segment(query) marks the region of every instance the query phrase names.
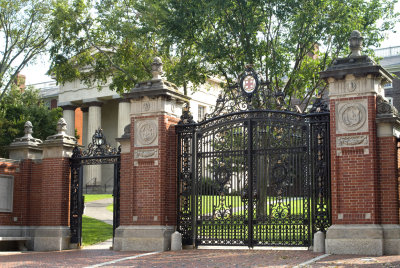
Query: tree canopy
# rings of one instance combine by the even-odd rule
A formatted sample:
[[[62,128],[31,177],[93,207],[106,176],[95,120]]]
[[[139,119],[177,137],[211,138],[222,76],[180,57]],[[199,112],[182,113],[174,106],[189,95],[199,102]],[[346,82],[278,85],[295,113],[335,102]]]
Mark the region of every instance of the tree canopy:
[[[348,52],[347,43],[352,30],[358,30],[363,34],[365,47],[377,46],[384,36],[385,31],[392,30],[398,17],[393,11],[395,0],[284,0],[129,0],[125,1],[117,0],[88,1],[82,0],[58,0],[51,31],[54,42],[51,52],[52,64],[51,69],[59,82],[80,79],[88,83],[106,83],[111,76],[111,88],[120,92],[130,89],[139,81],[149,78],[150,63],[155,55],[162,57],[167,78],[179,86],[203,83],[208,76],[221,76],[228,84],[232,84],[244,68],[245,64],[250,64],[270,82],[269,89],[275,91],[282,91],[289,98],[304,99],[323,90],[324,84],[319,78],[319,72],[325,69],[333,59]]]
[[[8,157],[8,150],[4,147],[9,145],[14,139],[24,136],[24,125],[26,121],[31,121],[33,126],[33,137],[45,140],[47,137],[56,133],[56,128],[58,119],[63,116],[61,108],[54,109],[50,110],[47,106],[45,106],[39,95],[39,91],[29,86],[23,93],[18,87],[13,84],[10,90],[5,94],[3,99],[0,103],[0,157]]]
[[[37,56],[47,50],[50,34],[47,27],[50,16],[51,6],[49,0],[0,0],[0,102],[4,96],[16,79],[18,74],[26,65],[35,60]]]

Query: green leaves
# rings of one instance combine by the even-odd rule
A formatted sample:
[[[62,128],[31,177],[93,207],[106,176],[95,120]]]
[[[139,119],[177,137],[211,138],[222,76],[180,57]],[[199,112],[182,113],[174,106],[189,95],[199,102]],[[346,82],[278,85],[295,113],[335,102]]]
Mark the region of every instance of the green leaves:
[[[14,86],[4,97],[0,105],[0,157],[8,157],[8,150],[3,146],[8,146],[15,138],[24,136],[24,125],[26,121],[31,121],[33,125],[33,137],[45,140],[47,137],[56,133],[56,127],[58,119],[62,116],[62,112],[61,108],[51,110],[41,102],[38,90],[30,88],[26,89],[22,94],[19,88]]]
[[[393,28],[394,22],[398,21],[398,14],[394,14],[393,7],[396,0],[372,1],[354,0],[217,0],[107,0],[99,1],[81,0],[55,0],[59,3],[55,11],[55,20],[53,24],[52,71],[61,83],[79,78],[87,83],[104,83],[107,77],[112,77],[111,88],[119,92],[127,91],[138,82],[150,78],[150,64],[154,56],[160,56],[165,63],[164,69],[169,80],[185,88],[190,84],[198,85],[205,82],[207,77],[214,76],[223,77],[228,84],[235,82],[239,74],[243,71],[244,65],[250,63],[271,82],[270,89],[285,92],[289,99],[293,96],[297,99],[307,98],[324,89],[325,85],[319,80],[318,73],[326,68],[332,59],[349,53],[347,46],[350,33],[356,29],[362,32],[365,38],[365,47],[377,45],[382,38],[384,32]]]
[[[0,0],[0,91],[0,102],[5,94],[10,88],[18,73],[28,64],[34,61],[37,56],[46,50],[49,40],[48,23],[50,16],[50,0],[15,0],[11,1],[7,0]]]

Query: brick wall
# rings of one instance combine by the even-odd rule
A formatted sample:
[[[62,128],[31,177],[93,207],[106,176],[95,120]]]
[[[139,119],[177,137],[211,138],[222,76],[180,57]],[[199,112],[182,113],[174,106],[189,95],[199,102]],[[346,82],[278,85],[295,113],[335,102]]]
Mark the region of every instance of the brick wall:
[[[26,171],[28,170],[20,168],[24,165],[14,162],[9,162],[6,160],[0,162],[0,174],[5,175],[9,175],[14,176],[14,182],[13,205],[13,210],[11,213],[7,212],[0,212],[0,225],[24,225],[25,221],[27,217],[26,212],[22,207],[26,202],[26,196],[24,196],[25,190],[24,184],[26,185],[27,172]],[[32,163],[30,161],[26,161],[24,166],[28,166]],[[18,221],[14,223],[14,217],[18,217]]]
[[[372,224],[379,223],[379,207],[378,176],[378,163],[376,131],[376,100],[374,96],[366,97],[368,102],[368,123],[369,127],[368,132],[345,134],[336,134],[335,100],[330,100],[331,120],[330,118],[331,134],[331,162],[332,224]],[[360,147],[336,148],[336,137],[343,135],[348,136],[362,134],[369,134],[369,146]],[[359,99],[363,99],[363,97],[358,97],[354,98],[346,98],[340,100],[342,101],[349,101]]]
[[[154,118],[154,116],[138,117],[131,119],[131,154],[123,154],[121,159],[122,163],[121,168],[121,225],[176,225],[176,219],[176,135],[173,125],[177,124],[179,119],[165,115],[157,115],[158,125],[158,145],[149,147],[139,147],[148,149],[157,148],[159,152],[158,158],[142,159],[133,159],[133,153],[136,148],[134,145],[134,130],[135,120],[150,118]],[[130,162],[131,170],[123,170]]]
[[[10,175],[14,176],[13,199],[13,211],[10,213],[0,212],[0,225],[36,225],[39,213],[40,203],[41,195],[40,197],[41,190],[40,186],[37,182],[38,178],[40,178],[41,170],[42,166],[41,161],[35,161],[27,159],[19,162],[0,162],[0,174]]]
[[[379,198],[380,224],[399,224],[399,200],[398,177],[398,164],[397,139],[394,137],[380,137],[378,140],[379,168]]]
[[[69,207],[70,185],[70,172],[69,161],[66,157],[62,159],[58,158],[49,158],[47,159],[43,159],[43,164],[41,180],[42,194],[41,192],[40,207],[41,211],[38,225],[43,226],[65,226],[69,225]]]
[[[132,219],[133,213],[132,215],[133,205],[133,192],[134,192],[132,176],[133,172],[133,161],[130,153],[122,153],[121,156],[120,179],[120,225],[132,225]]]
[[[14,176],[13,210],[12,213],[0,212],[0,225],[42,226],[67,226],[69,222],[69,159],[56,159],[32,160],[28,159],[20,162],[21,163],[0,162],[0,174],[10,175]]]

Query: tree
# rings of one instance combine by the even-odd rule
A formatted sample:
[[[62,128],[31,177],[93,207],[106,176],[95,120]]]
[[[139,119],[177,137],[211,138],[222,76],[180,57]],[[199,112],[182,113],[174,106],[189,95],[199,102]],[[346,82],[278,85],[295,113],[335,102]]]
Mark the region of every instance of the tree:
[[[222,76],[228,85],[232,85],[246,64],[251,64],[270,82],[268,89],[274,91],[283,91],[288,98],[306,99],[324,89],[324,82],[319,80],[318,73],[326,68],[335,57],[348,53],[347,43],[351,32],[356,29],[362,32],[365,38],[365,47],[378,44],[383,38],[384,32],[392,29],[398,16],[393,11],[394,3],[398,0],[372,1],[356,0],[224,0],[129,0],[125,1],[115,0],[97,1],[93,6],[89,0],[59,0],[56,10],[57,19],[53,22],[52,33],[54,44],[51,50],[52,70],[59,82],[81,79],[88,83],[104,83],[112,76],[111,88],[120,92],[131,89],[138,81],[149,78],[149,67],[154,55],[161,56],[169,80],[185,88],[190,83],[195,85],[203,83],[208,76]],[[382,24],[378,25],[378,20],[383,20]]]
[[[180,51],[180,55],[171,55],[170,50],[170,44],[163,42],[163,37],[159,34],[161,29],[157,19],[152,15],[163,10],[155,10],[159,7],[153,4],[151,9],[139,1],[131,0],[126,1],[114,0],[94,1],[86,0],[57,0],[55,6],[54,18],[50,30],[52,36],[53,44],[50,50],[51,62],[50,72],[55,76],[57,81],[61,83],[78,79],[89,85],[102,85],[110,81],[110,88],[122,93],[130,89],[138,82],[151,78],[151,63],[156,55],[161,57],[163,61],[168,80],[174,82],[179,86],[185,86],[189,82],[194,84],[205,83],[205,69],[200,71],[198,65],[191,63],[194,51],[189,48]]]
[[[33,136],[44,141],[47,137],[56,133],[56,127],[58,119],[62,117],[62,109],[60,108],[50,110],[47,106],[45,106],[39,95],[39,91],[29,87],[23,92],[17,87],[14,84],[11,89],[5,94],[3,99],[0,103],[0,157],[8,157],[8,150],[4,147],[9,145],[15,138],[22,137],[24,134],[24,125],[26,121],[31,121],[33,126]]]
[[[207,67],[204,75],[222,75],[230,85],[234,83],[239,74],[243,71],[245,64],[252,64],[256,70],[265,75],[264,79],[270,81],[268,89],[272,91],[283,91],[288,101],[292,98],[303,100],[324,89],[325,85],[319,78],[319,72],[325,70],[334,58],[348,54],[348,39],[352,30],[359,30],[364,36],[364,47],[377,46],[382,39],[385,31],[393,29],[398,16],[393,11],[395,0],[380,1],[376,0],[367,1],[359,0],[242,0],[170,0],[158,1],[148,0],[164,11],[159,13],[162,34],[169,43],[175,44],[174,53],[178,54],[183,50],[193,48],[195,59],[191,61]],[[378,20],[384,20],[379,26]]]
[[[16,79],[18,74],[26,65],[35,60],[38,55],[46,51],[49,40],[49,34],[46,26],[50,16],[50,1],[46,0],[0,0],[0,91],[0,102]]]
[[[152,40],[152,36],[142,31],[134,6],[134,1],[121,1],[109,0],[99,1],[93,5],[91,0],[58,0],[55,5],[55,17],[51,25],[50,30],[54,44],[49,51],[52,59],[51,70],[57,81],[62,83],[76,79],[80,79],[88,84],[104,84],[112,78],[110,88],[120,92],[131,87],[139,81],[150,77],[150,64],[157,53]]]

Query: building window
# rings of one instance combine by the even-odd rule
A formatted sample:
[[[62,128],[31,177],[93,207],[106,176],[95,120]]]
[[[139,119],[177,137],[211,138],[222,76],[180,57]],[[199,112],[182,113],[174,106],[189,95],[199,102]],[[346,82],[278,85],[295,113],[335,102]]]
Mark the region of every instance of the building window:
[[[385,89],[390,88],[392,88],[392,83],[388,83],[384,85],[384,87]]]
[[[206,107],[201,105],[199,105],[198,108],[198,120],[200,121],[204,119],[205,115]]]
[[[49,100],[45,100],[44,103],[44,105],[48,107],[50,110],[51,108],[51,101]]]

